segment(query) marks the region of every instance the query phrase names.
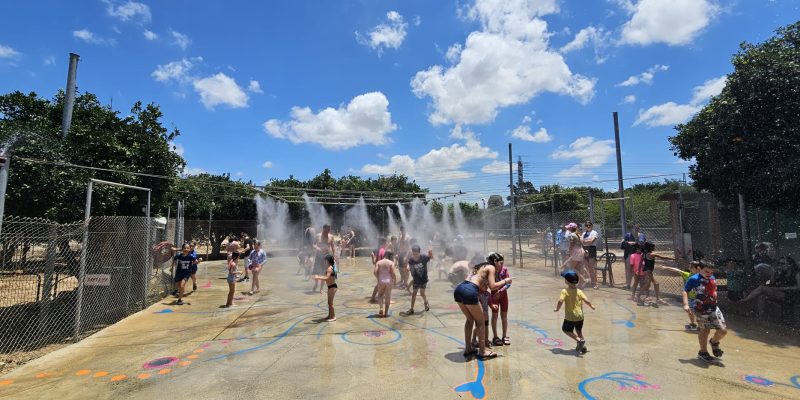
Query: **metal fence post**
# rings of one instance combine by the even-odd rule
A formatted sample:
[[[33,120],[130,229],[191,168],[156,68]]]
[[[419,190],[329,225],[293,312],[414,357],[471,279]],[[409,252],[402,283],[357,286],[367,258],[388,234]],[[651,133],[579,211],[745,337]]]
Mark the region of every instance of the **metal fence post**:
[[[2,233],[2,230],[6,192],[11,157],[8,154],[4,153],[0,155],[0,233]]]
[[[680,253],[683,260],[687,259],[685,239],[684,231],[685,233],[684,222],[684,208],[682,192],[678,192],[678,205],[679,227],[679,233]]]
[[[44,339],[47,335],[47,321],[49,321],[49,315],[51,300],[52,288],[52,284],[54,269],[57,254],[58,238],[58,225],[53,223],[50,228],[46,253],[46,261],[45,266],[41,305],[39,309],[39,316],[38,330],[40,339]]]
[[[73,341],[77,342],[80,336],[81,312],[83,297],[85,272],[88,252],[88,244],[89,228],[91,209],[91,203],[93,187],[93,181],[89,180],[87,188],[83,230],[84,228],[79,268],[75,320],[74,324]]]
[[[551,198],[551,210],[550,214],[551,218],[551,225],[555,227],[555,221],[554,217],[555,209],[554,199],[554,195],[552,195]],[[553,265],[554,267],[554,275],[558,277],[558,261],[557,263],[558,258],[556,254],[558,251],[557,246],[555,246],[555,236],[554,238],[554,247],[556,247],[554,253],[554,260],[556,260]],[[562,262],[564,261],[563,259]]]
[[[150,270],[152,267],[152,254],[151,250],[153,233],[151,231],[151,220],[150,216],[151,210],[151,191],[148,189],[147,194],[146,221],[146,238],[144,246],[144,261],[143,271],[144,289],[142,299],[142,309],[147,308],[147,299],[149,292],[149,282]]]

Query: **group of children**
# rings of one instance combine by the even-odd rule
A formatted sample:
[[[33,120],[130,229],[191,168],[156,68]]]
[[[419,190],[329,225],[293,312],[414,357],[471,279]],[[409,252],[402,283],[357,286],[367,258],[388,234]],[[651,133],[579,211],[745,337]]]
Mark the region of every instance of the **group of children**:
[[[660,284],[656,281],[654,273],[656,266],[656,260],[665,260],[674,261],[674,259],[655,254],[655,245],[649,241],[642,244],[634,243],[630,245],[633,252],[629,257],[629,263],[633,276],[631,288],[631,301],[635,301],[641,306],[649,306],[657,307],[661,304],[667,304],[666,301],[660,298]],[[652,301],[649,296],[651,285],[655,293],[655,301]]]
[[[717,288],[713,265],[700,261],[691,261],[689,270],[685,271],[670,267],[663,267],[679,272],[684,281],[682,296],[684,309],[688,315],[690,323],[685,328],[697,331],[700,349],[697,357],[706,362],[717,363],[724,353],[719,344],[728,332],[724,317],[717,305]],[[575,271],[569,270],[562,273],[568,287],[562,290],[554,312],[558,312],[563,304],[565,307],[565,316],[562,326],[562,331],[576,342],[576,353],[582,354],[587,352],[586,342],[583,333],[584,318],[583,311],[583,302],[594,310],[594,306],[588,299],[583,291],[577,288],[579,277]],[[650,282],[654,282],[652,275],[656,258],[670,259],[653,254],[654,246],[649,243],[645,243],[644,249],[636,249],[641,259],[635,258],[630,261],[632,265],[641,266],[642,273],[635,275],[635,279],[644,280],[644,285],[640,286],[640,295],[648,290]],[[714,336],[709,339],[711,330],[715,330]],[[654,284],[658,297],[658,285]],[[708,352],[709,344],[712,352]]]
[[[496,353],[490,350],[492,346],[511,345],[508,330],[509,290],[512,280],[501,253],[492,252],[486,258],[486,262],[475,263],[466,279],[454,287],[454,299],[465,316],[465,357],[475,355],[483,359],[495,357]],[[706,362],[716,362],[723,354],[719,344],[727,332],[724,318],[717,305],[717,289],[713,266],[694,260],[687,271],[665,266],[658,267],[680,274],[684,281],[683,304],[691,322],[685,328],[698,331],[700,350],[697,357]],[[413,315],[417,293],[422,296],[426,312],[430,307],[425,292],[428,281],[427,265],[433,258],[432,248],[422,255],[420,246],[410,240],[410,250],[401,257],[402,247],[398,245],[395,237],[390,243],[384,242],[373,254],[373,273],[377,282],[372,299],[380,299],[378,317],[388,317],[393,287],[412,288],[410,309],[401,315]],[[561,273],[568,287],[561,290],[554,312],[559,312],[563,305],[565,314],[561,330],[576,342],[576,352],[583,355],[588,351],[583,333],[584,319],[583,304],[596,309],[578,285],[581,278],[575,270],[567,268]],[[661,301],[659,287],[653,276],[656,259],[671,260],[675,259],[654,254],[655,246],[648,241],[641,245],[635,243],[629,261],[634,274],[631,299],[647,305],[650,285],[654,287],[657,305]],[[190,243],[185,243],[175,257],[175,294],[178,298],[176,304],[181,305],[186,283],[193,278],[195,291],[197,264],[201,261]],[[323,320],[329,322],[336,320],[333,302],[338,286],[336,281],[339,273],[334,256],[328,254],[320,257],[325,269],[309,277],[327,285],[328,314]],[[227,279],[229,290],[225,307],[232,307],[240,256],[234,239],[228,245]],[[248,257],[247,268],[253,276],[250,294],[258,293],[260,289],[258,275],[267,257],[259,242],[255,242],[255,247]],[[400,286],[397,277],[398,269],[409,276],[406,285]],[[331,244],[321,234],[316,247],[321,251]],[[488,340],[490,320],[494,339]],[[501,321],[502,336],[498,335],[498,317]],[[709,340],[711,329],[717,330]]]

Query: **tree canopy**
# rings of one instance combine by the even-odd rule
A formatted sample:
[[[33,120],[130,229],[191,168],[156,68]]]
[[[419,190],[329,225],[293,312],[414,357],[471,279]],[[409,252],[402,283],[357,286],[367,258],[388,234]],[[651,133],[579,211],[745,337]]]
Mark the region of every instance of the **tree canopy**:
[[[153,212],[166,207],[169,192],[174,180],[114,172],[127,171],[177,178],[186,163],[169,143],[181,133],[176,129],[169,131],[161,125],[162,113],[157,105],[135,102],[128,116],[122,117],[119,112],[102,105],[92,93],[83,93],[76,97],[72,126],[66,138],[62,138],[60,130],[64,99],[63,93],[59,92],[52,100],[41,98],[35,93],[24,94],[18,91],[0,96],[0,138],[12,156],[13,164],[9,170],[9,182],[7,190],[6,213],[20,216],[43,217],[59,221],[74,221],[82,218],[87,182],[90,177],[153,189],[151,199]],[[94,215],[143,215],[147,195],[139,191],[107,186],[97,186],[93,198]],[[54,162],[88,166],[107,170],[72,168],[53,165]]]
[[[800,179],[800,164],[793,159],[800,149],[800,21],[777,30],[777,35],[760,44],[743,43],[731,60],[735,71],[728,76],[726,85],[720,95],[713,98],[692,120],[676,127],[677,134],[670,138],[673,151],[683,159],[696,161],[690,168],[690,174],[697,188],[707,190],[724,202],[734,202],[738,193],[744,194],[750,204],[773,208],[800,207]]]

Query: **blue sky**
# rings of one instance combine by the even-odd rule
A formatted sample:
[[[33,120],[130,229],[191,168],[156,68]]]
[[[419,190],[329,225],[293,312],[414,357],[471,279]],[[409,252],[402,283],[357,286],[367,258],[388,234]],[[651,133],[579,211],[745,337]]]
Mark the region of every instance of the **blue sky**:
[[[165,125],[183,131],[175,143],[188,161],[189,171],[228,172],[235,177],[260,183],[292,174],[304,180],[329,167],[336,176],[404,173],[435,190],[468,192],[467,201],[507,191],[507,143],[523,158],[525,176],[536,184],[590,184],[614,189],[615,167],[611,112],[619,111],[625,176],[686,173],[689,164],[676,161],[667,140],[674,124],[684,122],[724,86],[725,75],[731,72],[730,58],[742,41],[760,42],[800,16],[797,1],[638,0],[312,1],[255,2],[245,1],[63,1],[9,2],[0,18],[0,92],[33,91],[48,98],[65,85],[68,52],[79,53],[78,85],[125,114],[136,99],[161,105]]]

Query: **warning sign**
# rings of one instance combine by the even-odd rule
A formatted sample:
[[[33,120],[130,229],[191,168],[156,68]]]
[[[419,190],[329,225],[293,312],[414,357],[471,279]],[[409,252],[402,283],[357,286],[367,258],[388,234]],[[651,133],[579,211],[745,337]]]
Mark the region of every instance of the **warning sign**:
[[[110,274],[87,274],[84,281],[86,286],[110,286],[110,282],[111,278]]]

